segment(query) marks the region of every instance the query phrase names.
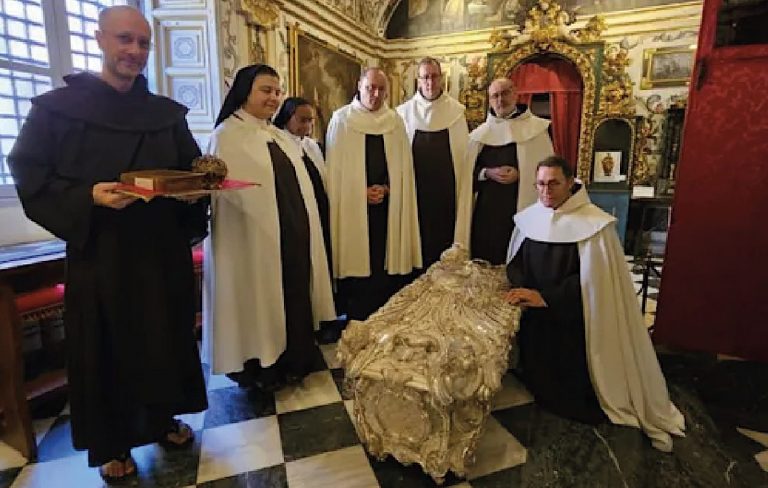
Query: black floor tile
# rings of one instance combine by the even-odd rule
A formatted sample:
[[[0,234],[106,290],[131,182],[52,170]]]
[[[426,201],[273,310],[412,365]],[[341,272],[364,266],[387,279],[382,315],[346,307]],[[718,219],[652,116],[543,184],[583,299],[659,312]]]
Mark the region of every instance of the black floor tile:
[[[139,475],[136,486],[143,488],[172,488],[192,485],[196,482],[199,462],[201,436],[199,432],[192,445],[187,448],[179,450],[167,450],[156,444],[152,444],[132,449],[132,455],[137,464]]]
[[[377,480],[382,488],[432,488],[440,486],[431,477],[425,473],[420,465],[414,464],[407,466],[400,463],[391,456],[387,456],[384,460],[380,461],[368,454],[368,458]],[[443,485],[449,487],[463,481],[449,471],[445,479]]]
[[[285,464],[270,467],[255,471],[244,473],[234,476],[208,482],[197,485],[197,488],[288,488]]]
[[[359,440],[343,403],[339,402],[332,404],[278,415],[284,458],[286,462],[295,460],[322,453],[336,450],[358,444]]]
[[[470,481],[472,488],[515,488],[523,486],[522,475],[522,466],[516,466],[511,468],[493,473]],[[526,485],[531,487],[531,484]]]
[[[22,468],[10,468],[12,469],[0,470],[0,488],[9,488],[18,475]]]
[[[209,409],[205,412],[204,428],[211,428],[276,414],[274,394],[267,394],[253,390],[249,390],[238,387],[227,387],[208,392]]]

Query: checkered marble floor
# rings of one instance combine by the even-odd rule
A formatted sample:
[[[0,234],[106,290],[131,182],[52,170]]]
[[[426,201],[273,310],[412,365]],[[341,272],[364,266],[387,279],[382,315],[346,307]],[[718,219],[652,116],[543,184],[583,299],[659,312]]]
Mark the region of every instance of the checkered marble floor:
[[[196,441],[190,450],[178,452],[166,452],[157,445],[145,446],[132,451],[141,475],[132,486],[151,487],[270,487],[310,488],[435,486],[417,467],[404,467],[391,459],[380,462],[368,456],[359,441],[352,422],[352,402],[342,389],[343,372],[335,358],[335,344],[318,346],[314,370],[299,387],[287,388],[272,395],[253,396],[223,376],[208,376],[209,408],[206,412],[182,417],[196,432]],[[68,407],[56,417],[34,421],[40,454],[36,463],[29,463],[7,446],[0,444],[0,488],[86,488],[104,486],[96,469],[87,468],[86,454],[72,449]],[[490,418],[477,453],[478,461],[466,480],[448,479],[445,486],[482,487],[487,476],[493,475],[495,479],[526,460],[526,450],[495,418]],[[511,374],[505,380],[504,389],[496,399],[496,410],[510,409],[533,401],[530,395]]]
[[[167,452],[155,444],[132,450],[140,475],[130,486],[157,487],[339,488],[375,487],[390,488],[431,487],[436,485],[416,466],[405,467],[390,458],[379,461],[367,455],[356,434],[351,415],[352,401],[342,387],[344,374],[335,357],[335,344],[319,346],[316,351],[314,372],[298,387],[287,388],[273,395],[254,395],[238,387],[224,376],[206,375],[210,407],[206,412],[182,417],[196,432],[195,444],[187,451]],[[524,486],[529,483],[521,482],[521,469],[530,458],[528,448],[535,430],[525,421],[534,399],[511,374],[505,377],[503,389],[497,397],[477,452],[477,462],[465,481],[449,476],[444,485],[467,488]],[[96,469],[87,468],[86,454],[72,449],[69,412],[66,407],[55,417],[34,421],[40,457],[30,464],[15,451],[0,443],[0,488],[87,488],[104,486]],[[741,434],[768,448],[768,434],[742,429]],[[754,457],[768,471],[768,450]],[[560,467],[547,464],[546,473],[557,472]],[[561,486],[547,482],[536,483],[532,486]],[[649,301],[649,311],[655,311],[655,298]],[[575,434],[578,443],[584,434]],[[633,275],[633,281],[640,281],[639,275]]]

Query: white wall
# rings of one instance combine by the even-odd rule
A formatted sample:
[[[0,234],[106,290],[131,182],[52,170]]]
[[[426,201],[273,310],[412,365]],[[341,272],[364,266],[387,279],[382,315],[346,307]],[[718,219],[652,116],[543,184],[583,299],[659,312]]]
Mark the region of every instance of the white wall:
[[[0,201],[0,246],[17,243],[43,240],[52,238],[52,235],[34,223],[27,219],[19,202],[4,199]]]

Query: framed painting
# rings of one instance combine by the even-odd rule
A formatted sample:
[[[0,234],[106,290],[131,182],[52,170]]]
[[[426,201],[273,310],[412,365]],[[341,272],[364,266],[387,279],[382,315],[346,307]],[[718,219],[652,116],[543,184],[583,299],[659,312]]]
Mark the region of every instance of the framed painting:
[[[593,182],[615,183],[625,181],[627,176],[626,174],[622,174],[622,153],[619,149],[618,151],[596,151],[594,156],[593,177]]]
[[[640,85],[640,89],[649,89],[663,87],[685,86],[689,83],[695,60],[695,48],[691,46],[677,46],[666,48],[652,48],[644,50],[643,59],[643,74]]]
[[[290,47],[290,90],[292,95],[305,98],[314,104],[318,113],[313,135],[318,141],[323,142],[328,124],[333,112],[351,101],[357,90],[357,85],[363,64],[358,58],[305,33],[297,27],[290,27],[289,31]]]

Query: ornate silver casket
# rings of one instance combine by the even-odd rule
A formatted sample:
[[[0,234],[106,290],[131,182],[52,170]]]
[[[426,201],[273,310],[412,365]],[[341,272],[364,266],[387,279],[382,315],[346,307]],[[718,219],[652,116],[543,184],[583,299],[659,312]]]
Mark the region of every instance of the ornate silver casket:
[[[360,437],[369,452],[381,459],[390,454],[403,464],[417,463],[440,484],[449,470],[463,477],[474,460],[474,453],[494,396],[501,388],[502,377],[507,370],[509,354],[519,323],[520,309],[503,301],[503,293],[509,288],[503,268],[469,260],[467,251],[456,245],[443,253],[440,261],[414,282],[392,297],[388,303],[364,322],[351,322],[338,344],[337,354],[346,371],[346,387],[353,393],[355,425]]]

